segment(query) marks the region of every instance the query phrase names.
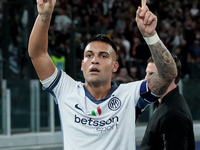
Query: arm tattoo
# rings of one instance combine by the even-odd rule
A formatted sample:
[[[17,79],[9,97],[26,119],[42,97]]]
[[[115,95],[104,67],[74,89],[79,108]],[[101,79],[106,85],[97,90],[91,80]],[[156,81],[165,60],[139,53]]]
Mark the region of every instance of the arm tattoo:
[[[168,87],[176,76],[177,75],[177,71],[176,66],[170,53],[161,41],[160,41],[153,45],[149,45],[150,50],[156,66],[158,71],[151,76],[151,78],[149,78],[148,85],[151,91],[155,94],[160,95],[164,94]]]
[[[46,23],[46,19],[42,19],[41,22]]]

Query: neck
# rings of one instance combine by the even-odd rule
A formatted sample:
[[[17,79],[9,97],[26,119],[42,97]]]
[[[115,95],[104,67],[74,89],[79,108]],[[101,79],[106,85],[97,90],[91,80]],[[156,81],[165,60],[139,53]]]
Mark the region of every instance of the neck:
[[[105,98],[109,93],[111,90],[112,86],[111,85],[111,81],[109,84],[97,86],[93,86],[92,84],[86,83],[85,86],[92,96],[98,101]]]
[[[159,103],[161,103],[163,97],[172,90],[176,88],[178,86],[174,83],[175,82],[171,83],[167,90],[163,95],[161,95],[163,96],[158,99]]]

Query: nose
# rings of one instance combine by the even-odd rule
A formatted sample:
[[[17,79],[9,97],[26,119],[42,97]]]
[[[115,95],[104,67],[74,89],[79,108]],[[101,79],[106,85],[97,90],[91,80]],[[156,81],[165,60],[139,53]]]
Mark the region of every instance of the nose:
[[[94,56],[92,60],[92,64],[99,64],[99,61],[97,56]]]

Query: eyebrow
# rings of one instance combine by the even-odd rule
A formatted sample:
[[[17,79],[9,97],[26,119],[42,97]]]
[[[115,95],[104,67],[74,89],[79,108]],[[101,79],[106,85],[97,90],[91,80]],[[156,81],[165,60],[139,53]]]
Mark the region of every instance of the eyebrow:
[[[105,54],[110,55],[108,52],[104,51],[100,51],[99,54]],[[91,50],[88,50],[84,53],[95,53]]]

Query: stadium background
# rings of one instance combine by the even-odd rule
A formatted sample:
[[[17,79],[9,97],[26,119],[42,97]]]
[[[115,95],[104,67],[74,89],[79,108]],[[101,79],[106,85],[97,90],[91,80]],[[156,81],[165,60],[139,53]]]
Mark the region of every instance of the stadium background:
[[[37,12],[35,0],[0,0],[0,81],[1,85],[0,98],[0,149],[28,149],[27,147],[34,149],[61,149],[62,145],[62,139],[60,129],[60,125],[57,108],[54,103],[53,99],[47,93],[43,92],[37,76],[28,56],[28,39],[37,14]],[[144,78],[145,73],[146,61],[150,54],[148,48],[138,30],[134,19],[137,6],[140,5],[140,0],[57,0],[49,32],[49,52],[51,56],[59,57],[64,56],[65,60],[65,66],[63,69],[76,80],[84,81],[80,67],[83,50],[87,40],[94,34],[101,33],[106,34],[114,40],[118,46],[118,60],[120,63],[119,73],[113,75],[113,79],[118,83],[134,81]],[[171,52],[176,54],[180,59],[183,65],[181,81],[179,85],[181,92],[187,101],[193,116],[196,142],[196,150],[200,149],[200,95],[199,91],[200,87],[200,4],[198,0],[191,1],[187,0],[165,0],[161,1],[157,0],[147,0],[150,10],[158,16],[158,22],[157,31],[162,40]],[[138,146],[149,118],[153,111],[153,107],[148,107],[143,114],[136,125],[136,140]],[[119,80],[119,77],[124,79]]]

